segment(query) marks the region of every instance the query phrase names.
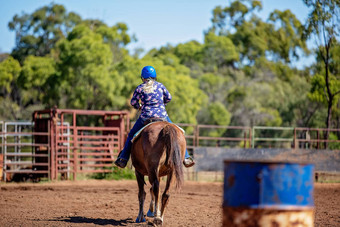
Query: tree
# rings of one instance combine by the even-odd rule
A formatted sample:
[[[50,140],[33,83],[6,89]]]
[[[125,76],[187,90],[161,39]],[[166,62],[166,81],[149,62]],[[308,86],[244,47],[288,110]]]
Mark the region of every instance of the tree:
[[[322,107],[326,107],[324,118],[327,117],[328,111],[328,102],[326,89],[325,70],[322,58],[318,51],[317,56],[317,60],[315,64],[311,68],[311,70],[314,74],[310,81],[310,88],[308,96],[312,100],[317,103],[320,103],[322,106],[319,107],[320,111],[323,111]],[[340,68],[339,69],[340,62],[339,55],[340,47],[340,43],[335,43],[330,51],[329,72],[329,86],[331,93],[336,94],[336,92],[340,91],[340,80],[339,76]],[[338,128],[339,121],[338,123],[335,119],[339,117],[339,107],[338,107],[340,100],[340,95],[335,95],[333,99],[333,103],[331,109],[332,118],[331,121],[331,127]],[[318,127],[323,127],[324,123]]]
[[[216,65],[216,67],[220,68],[230,66],[234,66],[234,63],[239,60],[239,57],[236,49],[232,41],[228,37],[224,36],[218,36],[211,32],[205,35],[205,43],[203,49],[203,57],[204,55],[203,63],[207,64],[208,65]]]
[[[136,40],[135,36],[131,36],[127,33],[128,29],[127,25],[124,23],[118,23],[112,27],[108,27],[108,26],[104,24],[100,26],[96,29],[94,31],[102,35],[104,42],[110,45],[111,51],[113,54],[113,63],[119,62],[123,60],[124,58],[128,53],[128,52],[125,48],[129,43]]]
[[[223,8],[219,6],[213,10],[213,17],[212,21],[213,25],[212,31],[220,31],[220,34],[227,34],[231,30],[238,27],[242,24],[244,24],[248,16],[252,13],[257,10],[262,10],[262,5],[261,1],[255,0],[237,0],[231,2],[230,5]]]
[[[18,100],[19,96],[16,82],[21,72],[21,68],[19,62],[10,56],[6,59],[0,63],[0,104],[2,108],[0,108],[0,117],[4,119],[19,119],[18,113],[19,107],[15,101]]]
[[[293,58],[299,58],[298,50],[302,50],[304,53],[308,53],[305,39],[301,38],[303,31],[303,27],[301,23],[291,11],[287,10],[282,12],[278,10],[273,11],[266,22],[262,21],[254,12],[262,9],[262,5],[260,1],[250,0],[237,0],[232,2],[224,8],[220,7],[215,8],[212,20],[213,24],[209,31],[217,34],[220,36],[226,36],[231,39],[240,54],[241,64],[249,65],[253,65],[257,58],[265,57],[273,61],[282,61],[289,64]]]
[[[290,10],[280,11],[275,9],[270,15],[268,20],[272,23],[268,27],[269,31],[265,32],[268,36],[268,48],[270,52],[272,52],[273,59],[271,60],[277,61],[282,60],[283,62],[290,63],[292,58],[298,60],[299,58],[298,50],[302,50],[305,54],[309,53],[306,42],[305,38],[303,36],[304,28],[302,24]]]
[[[203,45],[197,41],[193,40],[186,43],[180,44],[179,44],[175,47],[174,48],[174,53],[178,58],[180,61],[180,63],[190,68],[191,72],[192,73],[190,73],[193,78],[197,78],[198,76],[202,74],[202,69],[204,68],[204,64],[202,63],[203,55]]]
[[[56,65],[54,59],[47,57],[38,57],[30,55],[25,59],[20,76],[18,78],[17,84],[21,90],[21,105],[25,108],[31,105],[40,107],[47,102],[48,97],[50,92],[50,87],[48,84],[48,80],[55,76],[56,72]]]
[[[325,89],[324,93],[325,99],[327,102],[327,114],[326,125],[327,129],[331,129],[332,112],[332,108],[336,100],[336,96],[340,93],[339,87],[333,85],[337,84],[340,79],[339,71],[335,71],[335,74],[332,75],[331,68],[332,60],[331,55],[332,49],[336,46],[338,38],[340,34],[340,2],[337,0],[303,0],[306,5],[311,9],[305,28],[305,33],[306,37],[313,38],[317,44],[318,57],[322,61],[324,69],[323,72],[323,79],[324,83],[318,78],[314,79],[320,81],[320,85]],[[328,139],[329,135],[329,131],[327,131],[325,135],[325,139]]]
[[[53,3],[47,6],[40,8],[31,14],[15,15],[12,20],[8,25],[10,30],[15,31],[16,37],[16,45],[12,52],[12,56],[17,59],[22,63],[28,55],[40,56],[44,56],[50,53],[50,51],[60,39],[64,38],[71,29],[76,25],[81,22],[80,16],[73,12],[67,13],[64,6]]]
[[[13,80],[10,85],[11,91],[0,95],[10,94],[6,98],[16,104],[20,109],[19,113],[24,113],[22,116],[33,109],[37,109],[49,107],[56,105],[61,108],[105,109],[122,108],[126,106],[127,97],[122,98],[121,90],[115,88],[120,88],[119,80],[114,80],[119,77],[114,70],[116,65],[129,58],[129,53],[125,47],[136,38],[129,36],[127,24],[119,23],[110,27],[101,21],[89,19],[83,20],[76,14],[72,12],[68,13],[62,5],[52,3],[38,9],[31,14],[15,15],[9,25],[10,29],[16,32],[16,46],[11,55],[19,60],[22,67],[19,74]],[[3,83],[0,88],[8,88],[8,84]],[[1,76],[4,81],[8,82],[7,78]],[[122,87],[131,85],[130,81]],[[30,117],[31,113],[26,115]],[[6,60],[3,65],[7,64]]]
[[[96,33],[85,25],[78,25],[71,31],[66,39],[60,41],[57,46],[59,54],[59,61],[57,65],[60,72],[55,84],[59,87],[59,98],[55,97],[55,100],[60,100],[59,106],[61,107],[87,109],[105,109],[107,105],[110,106],[110,102],[113,97],[109,95],[113,93],[112,86],[113,82],[110,76],[110,67],[112,63],[112,53],[108,44],[104,43],[103,38],[100,34]]]

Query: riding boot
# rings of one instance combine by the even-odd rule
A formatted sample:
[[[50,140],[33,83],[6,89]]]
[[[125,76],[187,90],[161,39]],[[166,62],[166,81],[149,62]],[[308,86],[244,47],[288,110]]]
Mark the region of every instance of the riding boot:
[[[117,159],[114,163],[115,165],[121,168],[125,168],[127,164],[128,160],[126,160],[122,158],[117,158]]]
[[[193,167],[191,166],[195,165],[195,162],[192,157],[188,157],[184,159],[183,163],[186,168]]]

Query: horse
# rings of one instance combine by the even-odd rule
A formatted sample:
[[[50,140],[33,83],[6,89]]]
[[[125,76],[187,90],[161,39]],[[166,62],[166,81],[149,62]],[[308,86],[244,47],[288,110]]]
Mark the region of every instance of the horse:
[[[144,189],[144,177],[148,176],[149,183],[151,184],[150,192],[151,196],[151,200],[147,217],[153,217],[153,223],[156,225],[163,225],[163,218],[165,209],[169,201],[171,185],[174,181],[176,190],[179,190],[183,184],[184,180],[183,167],[182,163],[184,159],[186,146],[186,140],[183,131],[177,126],[171,123],[164,121],[158,121],[146,126],[140,134],[138,138],[134,140],[132,147],[131,154],[132,163],[134,167],[139,190],[138,196],[139,202],[139,211],[136,222],[146,222],[143,209],[146,193]],[[167,176],[166,184],[161,201],[161,207],[159,206],[160,184],[160,177]]]

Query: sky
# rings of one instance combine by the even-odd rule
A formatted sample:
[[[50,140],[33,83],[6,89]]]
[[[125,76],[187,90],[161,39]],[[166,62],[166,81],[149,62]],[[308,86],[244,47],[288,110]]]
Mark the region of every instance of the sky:
[[[147,51],[153,48],[158,48],[167,44],[177,45],[191,40],[195,40],[202,43],[204,38],[204,32],[212,25],[211,21],[213,9],[217,6],[226,7],[230,2],[230,0],[132,0],[27,0],[1,0],[0,11],[0,52],[11,52],[15,44],[15,36],[14,32],[8,29],[8,24],[16,14],[21,15],[25,13],[31,14],[37,9],[50,4],[52,2],[63,5],[68,12],[72,11],[80,15],[84,19],[98,19],[104,21],[107,25],[112,26],[119,22],[123,22],[128,25],[130,35],[134,34],[137,38],[137,42],[129,45],[127,49],[142,48]],[[263,8],[258,15],[265,20],[274,9],[284,10],[289,9],[295,14],[303,24],[308,16],[308,10],[301,0],[262,0]]]

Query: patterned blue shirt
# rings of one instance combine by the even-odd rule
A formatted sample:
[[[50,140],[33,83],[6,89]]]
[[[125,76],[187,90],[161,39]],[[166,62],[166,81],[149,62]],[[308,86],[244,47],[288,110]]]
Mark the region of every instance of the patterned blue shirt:
[[[144,120],[151,118],[165,118],[168,116],[165,107],[166,104],[171,101],[172,98],[170,93],[162,83],[154,81],[153,87],[153,91],[148,93],[145,88],[146,83],[140,84],[135,90],[132,98],[130,103],[135,109],[139,109],[141,106],[141,113],[140,117]]]

